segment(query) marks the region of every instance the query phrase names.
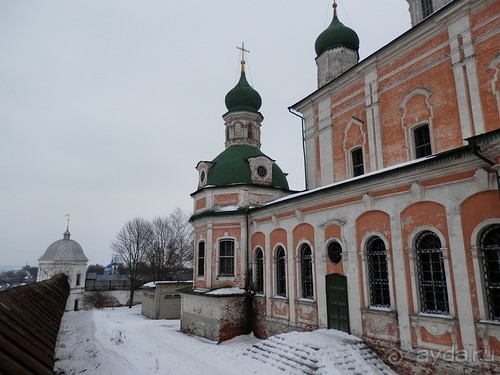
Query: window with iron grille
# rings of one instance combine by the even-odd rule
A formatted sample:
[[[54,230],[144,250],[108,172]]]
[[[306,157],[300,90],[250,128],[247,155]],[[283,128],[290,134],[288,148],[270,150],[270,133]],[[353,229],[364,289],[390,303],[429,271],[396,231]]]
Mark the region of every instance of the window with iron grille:
[[[314,299],[313,284],[313,277],[312,256],[312,252],[311,247],[307,244],[303,244],[300,251],[301,278],[301,297],[305,299]]]
[[[254,278],[254,285],[255,293],[260,294],[264,294],[264,261],[263,252],[261,248],[257,248],[254,255],[254,264],[255,269]]]
[[[423,18],[425,18],[432,14],[433,12],[433,7],[432,0],[421,0],[422,12]]]
[[[480,251],[482,260],[483,272],[483,277],[485,289],[488,314],[488,319],[493,320],[500,321],[500,224],[496,224],[488,227],[482,233],[480,240]]]
[[[363,155],[363,153],[362,148],[357,148],[351,151],[352,169],[353,177],[355,177],[364,174]]]
[[[279,246],[276,251],[276,295],[286,297],[286,255],[285,251],[283,247]]]
[[[440,239],[436,234],[430,231],[425,231],[419,235],[416,241],[416,250],[417,270],[421,309],[423,313],[441,314],[445,315],[449,314],[449,307],[446,277]]]
[[[206,242],[202,241],[198,243],[198,266],[197,275],[201,277],[204,276],[205,266],[205,243]]]
[[[384,241],[379,237],[371,237],[366,244],[366,252],[368,264],[368,280],[370,295],[370,306],[377,307],[391,307],[391,297],[389,291],[389,275],[387,265],[387,252]]]
[[[234,240],[223,240],[219,242],[219,276],[234,276]]]
[[[415,157],[418,158],[424,157],[432,154],[429,130],[429,126],[426,124],[415,128],[413,132],[414,136],[415,153]]]
[[[387,253],[385,244],[381,238],[377,237],[373,237],[368,240],[366,247],[368,268],[368,277],[370,296],[370,306],[377,307],[390,307],[390,302],[389,281],[387,259]]]

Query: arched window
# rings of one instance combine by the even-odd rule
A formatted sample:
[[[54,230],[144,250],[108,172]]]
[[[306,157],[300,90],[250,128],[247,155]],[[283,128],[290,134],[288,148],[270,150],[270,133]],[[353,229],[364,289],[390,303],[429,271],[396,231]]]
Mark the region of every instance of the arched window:
[[[260,294],[264,294],[264,261],[263,252],[261,248],[256,248],[254,255],[254,285],[255,293]]]
[[[421,307],[421,311],[425,313],[440,314],[449,314],[449,307],[446,276],[440,239],[436,234],[430,231],[425,231],[417,237],[415,244],[416,248],[417,272]]]
[[[486,295],[488,319],[500,321],[500,224],[495,224],[486,228],[481,235],[479,244],[483,268],[483,277]]]
[[[276,251],[276,295],[286,297],[286,255],[285,251],[283,247],[279,246]]]
[[[252,139],[254,138],[253,131],[253,125],[254,124],[250,123],[246,125],[248,126],[247,127],[248,139]]]
[[[234,240],[221,240],[219,243],[219,276],[234,276]]]
[[[204,276],[205,266],[205,243],[206,242],[202,241],[198,243],[198,263],[197,276],[202,277]]]
[[[375,236],[369,239],[366,246],[368,269],[368,277],[370,296],[370,306],[379,307],[390,307],[390,302],[389,281],[387,259],[387,253],[385,244],[381,238]]]
[[[363,154],[363,152],[362,147],[351,150],[352,175],[354,177],[365,174],[364,173]]]
[[[308,244],[304,244],[301,246],[300,255],[301,281],[301,297],[305,299],[314,299],[313,284],[313,277],[312,256],[312,252],[311,248]]]
[[[432,153],[430,138],[429,129],[428,123],[423,125],[419,126],[413,130],[415,150],[415,156],[417,159],[423,157],[433,154]]]

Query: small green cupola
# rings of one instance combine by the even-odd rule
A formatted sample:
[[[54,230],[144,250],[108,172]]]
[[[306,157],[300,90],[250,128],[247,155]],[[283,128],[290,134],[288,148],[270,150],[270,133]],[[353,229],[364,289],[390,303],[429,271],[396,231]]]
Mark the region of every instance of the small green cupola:
[[[245,75],[245,53],[249,51],[244,48],[244,43],[241,47],[237,47],[241,52],[241,74],[238,84],[225,96],[225,103],[228,110],[223,116],[225,128],[225,149],[213,161],[200,161],[196,167],[199,172],[199,180],[198,189],[209,187],[224,187],[242,185],[252,186],[262,188],[271,188],[285,191],[289,190],[286,175],[277,164],[260,150],[261,144],[261,124],[264,118],[259,111],[262,101],[258,92],[250,86]]]
[[[344,73],[358,63],[359,59],[359,39],[357,34],[351,29],[343,25],[338,19],[336,9],[337,5],[334,1],[333,6],[333,19],[329,27],[318,36],[315,43],[317,74],[318,89]]]
[[[262,104],[262,100],[260,94],[256,90],[251,87],[246,78],[245,69],[245,61],[241,60],[241,73],[239,81],[236,86],[227,93],[225,97],[225,103],[226,107],[229,112],[242,111],[258,112]]]
[[[334,13],[333,19],[328,28],[321,33],[316,39],[315,46],[316,55],[319,56],[327,50],[342,47],[348,48],[357,51],[359,50],[359,37],[355,31],[341,23],[337,16],[336,8],[337,4],[333,3]]]

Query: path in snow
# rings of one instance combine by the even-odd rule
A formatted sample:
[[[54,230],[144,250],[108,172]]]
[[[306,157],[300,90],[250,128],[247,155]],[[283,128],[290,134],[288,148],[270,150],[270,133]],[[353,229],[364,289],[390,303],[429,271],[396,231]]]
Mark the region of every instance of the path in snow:
[[[350,374],[395,374],[364,346],[363,342],[357,338],[334,330],[321,330],[305,333],[293,332],[276,336],[267,340],[260,340],[251,335],[244,335],[220,344],[201,338],[184,334],[179,331],[179,320],[150,320],[140,314],[141,305],[129,309],[125,307],[113,309],[68,312],[63,316],[56,349],[56,357],[55,374],[63,374],[150,375],[154,374],[175,375],[192,375],[303,374],[305,367],[299,368],[304,364],[312,364],[313,373],[325,375]],[[288,358],[293,351],[297,353],[298,362],[294,363]]]

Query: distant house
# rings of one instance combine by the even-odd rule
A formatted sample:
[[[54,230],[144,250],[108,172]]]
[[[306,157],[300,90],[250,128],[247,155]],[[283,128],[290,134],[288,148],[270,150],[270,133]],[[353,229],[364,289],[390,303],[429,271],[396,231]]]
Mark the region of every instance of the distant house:
[[[140,288],[144,293],[137,293],[142,295],[142,307],[141,314],[151,319],[180,319],[181,311],[181,295],[177,290],[188,287],[192,287],[193,283],[192,281],[158,281],[156,282],[151,282],[144,285]]]

